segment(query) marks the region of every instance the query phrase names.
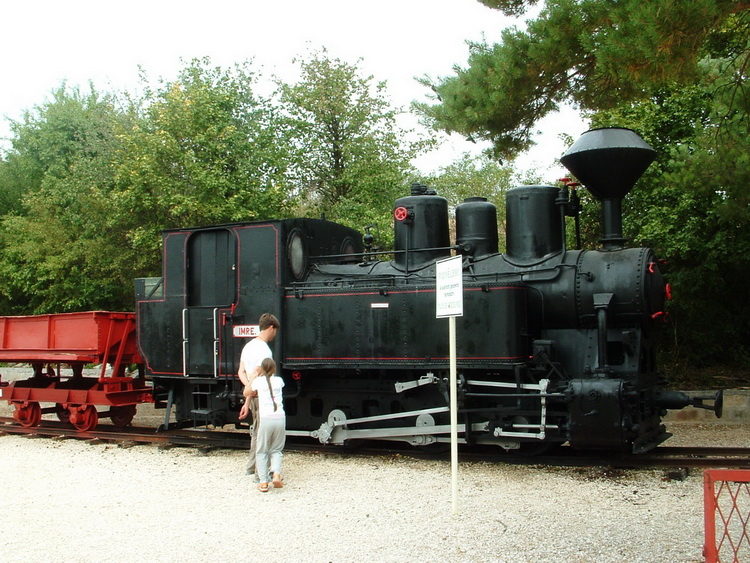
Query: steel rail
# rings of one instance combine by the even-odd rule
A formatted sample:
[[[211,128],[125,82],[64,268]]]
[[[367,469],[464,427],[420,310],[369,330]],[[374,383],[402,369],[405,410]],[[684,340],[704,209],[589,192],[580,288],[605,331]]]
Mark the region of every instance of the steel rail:
[[[567,447],[557,448],[554,454],[532,455],[506,452],[490,445],[460,451],[460,459],[465,462],[474,461],[515,464],[559,466],[604,466],[620,468],[750,468],[750,447],[677,447],[663,446],[642,454],[629,454],[614,452],[577,451]],[[231,431],[206,429],[174,430],[157,433],[154,428],[134,427],[121,428],[100,423],[94,431],[79,432],[66,423],[48,420],[44,420],[41,425],[29,428],[21,426],[9,417],[0,417],[0,434],[11,434],[61,439],[76,439],[94,442],[112,442],[127,446],[142,444],[152,444],[164,448],[182,446],[203,450],[222,449],[248,449],[249,437],[247,431],[239,430]],[[412,457],[416,459],[448,459],[447,453],[433,448],[421,448],[389,442],[367,442],[364,447],[355,448],[347,446],[321,445],[317,441],[296,439],[290,436],[287,441],[287,450],[346,455],[395,455]]]

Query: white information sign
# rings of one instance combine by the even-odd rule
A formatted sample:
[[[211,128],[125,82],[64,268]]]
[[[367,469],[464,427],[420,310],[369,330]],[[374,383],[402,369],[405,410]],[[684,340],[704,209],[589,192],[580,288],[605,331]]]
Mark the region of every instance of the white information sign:
[[[461,255],[436,262],[436,318],[442,318],[447,317],[449,322],[449,365],[451,460],[452,503],[454,515],[458,512],[458,430],[456,332],[456,317],[463,315],[463,278],[462,267],[463,259]]]
[[[436,318],[463,316],[463,284],[462,265],[463,259],[461,255],[438,261],[436,264]]]

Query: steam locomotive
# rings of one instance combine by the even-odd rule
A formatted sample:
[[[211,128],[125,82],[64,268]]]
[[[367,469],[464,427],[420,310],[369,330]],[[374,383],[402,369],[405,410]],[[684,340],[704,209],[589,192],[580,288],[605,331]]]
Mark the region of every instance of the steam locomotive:
[[[163,277],[136,279],[138,347],[148,376],[153,380],[156,405],[166,409],[163,428],[237,423],[243,398],[237,375],[241,347],[256,333],[258,316],[266,311],[277,315],[282,327],[272,347],[284,380],[288,435],[313,437],[323,443],[340,444],[362,439],[403,441],[419,447],[449,441],[449,356],[448,319],[436,317],[436,263],[455,254],[462,256],[463,315],[456,319],[457,402],[459,442],[470,444],[493,444],[510,451],[528,451],[565,442],[576,448],[646,452],[670,436],[660,418],[669,410],[691,405],[721,411],[721,396],[692,398],[663,388],[655,360],[655,339],[669,292],[653,251],[647,248],[624,248],[620,203],[655,157],[655,151],[630,129],[609,128],[587,131],[564,155],[560,161],[602,202],[603,237],[598,251],[567,249],[565,218],[578,214],[578,200],[568,187],[524,186],[507,191],[507,252],[499,253],[496,207],[482,198],[470,198],[455,208],[456,242],[450,244],[448,201],[423,186],[413,185],[411,194],[394,202],[395,248],[388,262],[372,251],[372,238],[335,223],[313,219],[290,219],[165,231]]]
[[[450,441],[451,397],[455,396],[460,443],[495,445],[510,452],[532,453],[562,442],[576,448],[645,452],[670,437],[661,420],[667,409],[708,408],[721,417],[722,395],[695,397],[665,389],[656,367],[655,340],[669,292],[653,251],[647,248],[625,248],[620,203],[654,159],[655,151],[630,129],[610,128],[587,131],[560,160],[601,201],[603,233],[599,250],[570,250],[566,243],[566,217],[578,218],[580,204],[574,189],[544,185],[517,187],[506,192],[506,253],[499,253],[496,207],[478,196],[455,207],[455,245],[450,242],[448,201],[418,183],[394,206],[395,246],[391,261],[373,250],[372,237],[335,223],[314,219],[284,219],[164,231],[162,277],[136,279],[136,314],[99,312],[0,318],[0,361],[32,363],[34,374],[29,380],[0,383],[0,397],[15,406],[14,418],[24,426],[37,426],[45,413],[53,413],[82,431],[92,430],[102,416],[121,426],[131,423],[138,404],[152,402],[164,411],[163,429],[202,426],[244,425],[238,418],[244,398],[237,374],[241,349],[258,331],[257,318],[270,311],[282,322],[272,350],[284,380],[287,435],[314,438],[325,444],[344,444],[364,439],[401,441],[421,447]],[[460,266],[462,316],[450,320],[436,317],[438,265],[455,254]],[[102,363],[100,378],[84,377],[84,364]],[[74,368],[72,377],[65,379],[58,367],[64,363]],[[139,366],[137,378],[126,374],[127,364]]]

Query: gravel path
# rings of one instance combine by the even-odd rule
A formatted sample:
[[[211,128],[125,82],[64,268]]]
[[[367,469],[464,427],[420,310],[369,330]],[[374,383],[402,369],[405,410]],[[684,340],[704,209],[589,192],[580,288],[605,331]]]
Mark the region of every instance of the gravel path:
[[[145,445],[129,447],[75,440],[37,439],[0,433],[0,467],[6,509],[0,539],[0,560],[7,563],[32,561],[121,562],[144,561],[176,562],[253,561],[276,562],[530,562],[600,563],[643,562],[697,563],[703,561],[703,473],[695,470],[683,481],[667,480],[662,470],[615,470],[603,468],[562,468],[465,462],[459,465],[458,514],[452,514],[450,462],[416,460],[400,456],[360,457],[287,452],[284,461],[285,487],[262,495],[244,472],[246,454],[242,451],[213,451],[207,454],[186,448],[161,449]],[[750,441],[750,425],[691,422],[670,422],[670,445],[747,445]],[[142,406],[138,418],[161,418]],[[0,413],[10,414],[7,403],[0,401]]]
[[[288,452],[284,462],[286,486],[262,495],[244,473],[244,451],[214,451],[204,455],[192,449],[160,449],[155,446],[120,447],[116,445],[4,435],[0,439],[0,471],[6,498],[4,523],[0,539],[0,558],[6,562],[47,561],[299,561],[324,562],[372,561],[615,562],[702,562],[703,524],[702,475],[696,471],[683,481],[669,481],[660,470],[625,471],[596,468],[519,467],[484,463],[460,464],[458,514],[452,514],[449,462],[420,461],[396,456],[359,458]]]

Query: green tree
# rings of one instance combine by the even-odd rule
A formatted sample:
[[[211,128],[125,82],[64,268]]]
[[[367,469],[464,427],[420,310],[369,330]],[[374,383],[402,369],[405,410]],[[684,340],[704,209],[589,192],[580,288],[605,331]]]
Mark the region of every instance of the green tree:
[[[160,272],[162,229],[282,216],[287,212],[286,153],[275,126],[273,106],[253,95],[254,76],[244,66],[228,71],[208,67],[208,60],[190,62],[173,82],[161,82],[156,90],[146,89],[143,101],[94,93],[87,96],[61,88],[50,103],[27,114],[24,123],[16,125],[13,150],[0,169],[0,179],[23,169],[30,171],[19,191],[24,193],[17,213],[5,215],[0,232],[0,292],[5,298],[4,309],[16,313],[61,312],[96,308],[131,309],[133,299],[132,278]]]
[[[657,151],[658,157],[625,202],[624,228],[636,244],[653,247],[668,263],[669,279],[674,289],[675,299],[669,305],[673,335],[665,349],[678,368],[723,364],[746,365],[750,363],[750,348],[746,336],[750,328],[750,302],[744,297],[747,274],[750,270],[750,198],[745,188],[750,180],[750,162],[747,139],[750,132],[745,119],[727,119],[724,103],[717,103],[716,95],[706,92],[715,90],[715,84],[662,89],[648,100],[594,115],[594,126],[624,125],[636,129]],[[717,143],[717,133],[726,140]]]
[[[156,90],[145,89],[145,115],[126,136],[117,174],[117,188],[113,201],[118,210],[119,230],[124,233],[143,270],[155,271],[160,259],[161,229],[278,217],[288,214],[288,186],[285,175],[288,159],[271,103],[255,94],[256,76],[247,65],[238,65],[229,70],[211,67],[207,59],[191,61],[172,82],[162,81]]]
[[[503,243],[502,237],[505,231],[505,195],[507,190],[519,184],[516,179],[514,170],[510,167],[503,166],[485,156],[475,156],[465,153],[462,157],[431,175],[420,179],[420,181],[435,189],[438,195],[446,198],[450,209],[454,209],[468,197],[483,197],[496,206],[497,210],[501,247]]]
[[[359,229],[367,225],[376,225],[382,240],[392,241],[390,211],[394,199],[405,194],[413,170],[408,162],[425,146],[423,142],[406,143],[409,132],[400,129],[396,122],[397,110],[393,109],[386,97],[386,83],[374,83],[372,77],[362,78],[356,65],[327,57],[325,51],[311,55],[309,60],[301,61],[301,79],[294,85],[279,83],[280,100],[286,114],[287,134],[298,154],[290,171],[301,213],[309,215],[324,214],[328,218]]]
[[[63,86],[53,92],[51,100],[25,113],[22,122],[12,123],[14,134],[12,148],[0,166],[1,189],[8,203],[0,230],[0,292],[3,296],[2,309],[7,313],[34,313],[79,310],[83,308],[120,308],[130,283],[125,286],[116,252],[111,251],[117,240],[116,234],[106,228],[112,209],[107,195],[114,185],[115,173],[114,160],[121,143],[121,134],[129,127],[130,115],[120,110],[116,96],[98,93],[92,86],[87,94]]]
[[[113,95],[100,93],[90,84],[88,92],[83,92],[78,88],[68,88],[64,82],[60,87],[52,91],[48,101],[25,112],[20,121],[9,121],[12,135],[10,148],[0,161],[0,213],[23,213],[22,199],[25,194],[39,190],[43,183],[66,177],[81,159],[91,160],[112,158],[113,145],[111,141],[123,124],[124,114],[115,109],[119,101]]]
[[[654,247],[670,263],[669,272],[676,299],[670,305],[672,338],[667,349],[676,368],[726,364],[750,366],[750,345],[746,336],[750,328],[750,301],[744,295],[747,274],[750,270],[750,196],[746,189],[750,176],[750,102],[746,80],[748,33],[747,21],[749,14],[730,16],[721,28],[714,30],[706,42],[704,58],[699,62],[699,78],[686,86],[675,83],[652,89],[649,97],[594,114],[594,126],[622,125],[636,128],[657,151],[658,158],[626,202],[625,227],[637,244]]]
[[[437,173],[424,179],[429,186],[436,188],[438,194],[448,199],[449,206],[453,208],[467,198],[476,196],[485,197],[497,207],[500,213],[505,207],[505,193],[516,184],[514,168],[500,165],[484,156],[476,156],[465,153],[460,158],[448,165],[439,169]]]
[[[456,75],[439,80],[426,78],[422,81],[436,92],[439,103],[432,105],[423,104],[416,106],[440,128],[492,142],[496,156],[509,159],[530,146],[535,123],[566,100],[587,111],[611,108],[623,101],[646,98],[653,89],[671,82],[693,83],[702,71],[698,63],[712,45],[727,40],[722,35],[729,25],[745,32],[731,34],[736,46],[737,67],[747,68],[750,52],[748,44],[748,3],[735,0],[626,0],[615,2],[608,0],[548,0],[535,20],[528,21],[526,29],[510,28],[503,31],[499,44],[475,43],[471,45],[468,68],[456,68]],[[517,0],[482,0],[484,4],[517,16],[536,2]],[[745,87],[735,82],[734,91],[740,91]]]
[[[673,369],[720,364],[750,365],[750,345],[747,340],[750,305],[743,289],[750,266],[750,201],[746,188],[750,171],[750,95],[747,70],[750,65],[750,3],[733,0],[655,0],[651,2],[591,0],[548,0],[525,29],[507,29],[498,45],[472,44],[468,67],[441,81],[423,80],[437,93],[439,104],[419,107],[438,127],[491,141],[496,156],[509,158],[530,146],[530,135],[536,122],[564,101],[575,104],[592,118],[592,126],[628,126],[637,130],[657,151],[658,158],[624,202],[624,228],[635,244],[653,247],[669,262],[669,274],[676,298],[670,305],[672,338],[667,342]],[[482,0],[487,5],[518,16],[536,2],[519,0]]]

